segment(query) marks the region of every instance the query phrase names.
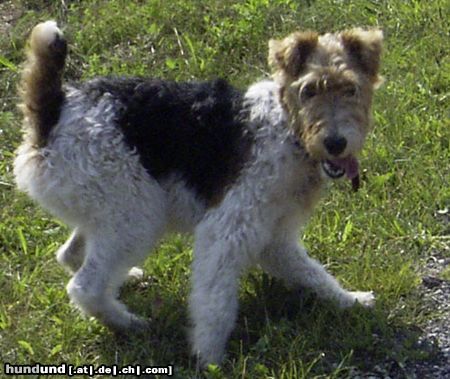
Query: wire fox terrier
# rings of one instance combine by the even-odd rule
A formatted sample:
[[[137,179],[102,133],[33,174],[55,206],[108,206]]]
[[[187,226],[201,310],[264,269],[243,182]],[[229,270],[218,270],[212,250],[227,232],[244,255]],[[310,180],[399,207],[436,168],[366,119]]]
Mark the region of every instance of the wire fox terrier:
[[[57,251],[57,260],[74,274],[66,287],[70,298],[83,312],[115,330],[126,330],[145,326],[147,322],[133,314],[117,299],[118,290],[132,267],[140,264],[167,232],[195,232],[195,242],[189,303],[192,351],[203,365],[220,362],[236,319],[238,306],[238,282],[245,269],[258,264],[270,274],[283,279],[290,285],[308,287],[320,298],[333,300],[341,307],[350,307],[357,302],[366,307],[374,305],[373,292],[348,292],[298,243],[299,235],[320,195],[325,181],[345,176],[358,188],[358,155],[370,127],[370,111],[373,92],[380,80],[378,73],[382,41],[382,31],[353,29],[339,33],[319,35],[313,32],[297,32],[284,39],[269,41],[269,62],[274,72],[273,79],[255,83],[242,94],[223,80],[183,83],[141,78],[97,78],[81,84],[62,86],[62,73],[67,52],[66,41],[54,21],[47,21],[34,27],[29,41],[27,61],[22,74],[21,96],[24,119],[24,139],[17,153],[14,170],[18,187],[74,229],[71,238]]]

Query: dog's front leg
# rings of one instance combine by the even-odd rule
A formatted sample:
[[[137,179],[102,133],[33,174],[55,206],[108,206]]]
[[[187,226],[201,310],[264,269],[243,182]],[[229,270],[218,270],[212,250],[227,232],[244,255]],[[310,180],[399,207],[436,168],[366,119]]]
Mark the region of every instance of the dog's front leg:
[[[199,364],[203,367],[210,363],[218,364],[222,361],[227,340],[235,324],[238,306],[238,282],[240,269],[233,245],[226,241],[217,240],[207,248],[203,240],[201,249],[197,244],[193,263],[192,276],[192,286],[189,304],[192,325],[191,336],[191,345],[193,354],[197,357]]]
[[[309,256],[303,247],[295,243],[282,243],[275,244],[267,248],[262,255],[260,263],[263,269],[270,274],[286,281],[289,286],[303,286],[312,290],[321,298],[336,301],[338,305],[342,308],[350,307],[357,302],[366,307],[371,307],[375,304],[375,299],[372,292],[362,292],[358,291],[354,292],[345,290],[332,275],[328,273],[324,267],[317,261]]]

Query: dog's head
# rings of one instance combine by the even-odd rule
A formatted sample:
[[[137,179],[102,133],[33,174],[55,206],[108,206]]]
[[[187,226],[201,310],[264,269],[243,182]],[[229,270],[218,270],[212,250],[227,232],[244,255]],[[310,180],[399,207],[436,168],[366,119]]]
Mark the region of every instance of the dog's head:
[[[366,136],[370,128],[370,113],[373,91],[382,81],[378,73],[379,69],[383,35],[380,30],[365,30],[357,28],[337,33],[320,35],[314,32],[296,32],[281,40],[270,40],[269,45],[269,63],[273,69],[274,78],[281,86],[281,101],[290,118],[290,126],[301,140],[308,154],[314,159],[321,162],[325,174],[333,179],[346,174],[348,178],[356,180],[358,173],[358,163],[355,156],[361,151]]]

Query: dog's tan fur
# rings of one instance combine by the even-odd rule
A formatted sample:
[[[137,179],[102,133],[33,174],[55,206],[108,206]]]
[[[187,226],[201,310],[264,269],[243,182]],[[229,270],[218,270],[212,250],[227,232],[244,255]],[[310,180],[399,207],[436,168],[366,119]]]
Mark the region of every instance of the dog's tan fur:
[[[314,32],[296,32],[281,40],[270,40],[269,45],[269,63],[274,70],[274,77],[281,85],[281,96],[282,102],[290,117],[291,125],[302,138],[309,153],[314,157],[321,157],[324,145],[320,139],[315,138],[316,134],[325,126],[332,127],[327,119],[329,107],[336,99],[340,99],[339,112],[347,112],[358,121],[354,124],[368,128],[370,124],[370,112],[373,90],[381,80],[378,71],[381,51],[382,33],[378,30],[367,31],[357,28],[334,35],[328,34],[321,36]],[[302,102],[298,92],[305,86],[315,95],[308,101]],[[358,91],[358,96],[348,96],[354,90]],[[362,146],[354,146],[355,151],[360,150]],[[368,130],[361,130],[364,134]]]
[[[357,28],[338,33],[320,35],[315,32],[296,32],[281,40],[270,40],[269,45],[269,64],[274,69],[273,78],[281,85],[280,96],[282,104],[289,116],[290,126],[301,139],[307,152],[316,162],[331,157],[324,147],[324,139],[329,135],[339,133],[345,122],[354,129],[350,133],[357,137],[350,140],[342,156],[357,154],[361,149],[371,124],[370,114],[373,92],[382,81],[378,73],[383,37],[381,30],[365,30]]]
[[[22,101],[19,107],[23,113],[26,136],[29,140],[31,145],[38,147],[45,146],[51,128],[59,116],[59,110],[64,98],[64,94],[62,90],[62,74],[64,66],[67,48],[65,41],[61,38],[55,38],[55,35],[44,30],[44,29],[57,24],[50,22],[46,24],[40,24],[35,27],[29,39],[27,49],[27,60],[22,72],[22,78],[19,89]],[[47,47],[52,44],[51,50]]]

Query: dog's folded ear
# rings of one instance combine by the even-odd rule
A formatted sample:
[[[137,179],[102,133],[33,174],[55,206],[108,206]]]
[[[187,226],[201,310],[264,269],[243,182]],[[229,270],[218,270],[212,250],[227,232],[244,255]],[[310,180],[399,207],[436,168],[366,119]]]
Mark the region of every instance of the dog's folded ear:
[[[294,77],[298,76],[304,68],[308,57],[317,46],[319,36],[316,32],[308,31],[303,32],[297,32],[290,35],[282,40],[269,40],[269,55],[268,60],[270,65],[274,71],[281,71],[289,76]]]
[[[353,59],[357,67],[367,75],[368,75],[373,84],[378,84],[381,80],[378,74],[382,49],[383,33],[380,29],[364,30],[360,28],[354,28],[341,33],[342,42],[351,59]]]

